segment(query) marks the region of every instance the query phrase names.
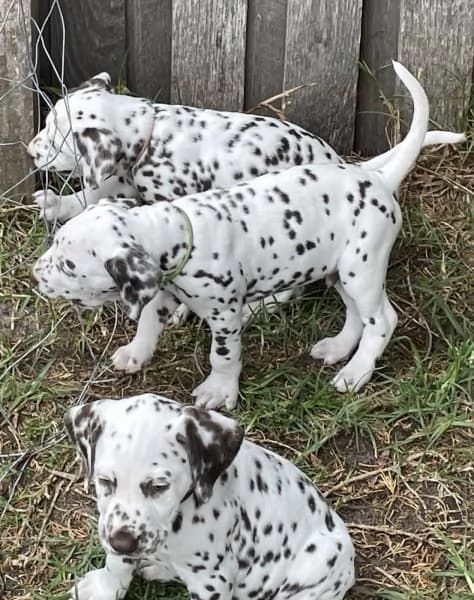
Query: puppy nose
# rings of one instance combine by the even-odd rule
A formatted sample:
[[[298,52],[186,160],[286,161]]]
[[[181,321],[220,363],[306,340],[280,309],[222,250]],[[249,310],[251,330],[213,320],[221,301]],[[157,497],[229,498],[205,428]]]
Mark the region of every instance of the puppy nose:
[[[120,554],[133,554],[137,550],[138,546],[138,542],[137,538],[133,536],[131,532],[125,528],[123,528],[118,530],[109,538],[109,542],[113,549]]]

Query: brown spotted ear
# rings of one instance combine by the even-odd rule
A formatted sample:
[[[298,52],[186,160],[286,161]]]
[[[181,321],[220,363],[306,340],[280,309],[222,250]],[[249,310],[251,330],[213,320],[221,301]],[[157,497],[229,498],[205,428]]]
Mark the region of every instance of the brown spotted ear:
[[[106,72],[102,72],[95,75],[89,79],[83,82],[75,88],[69,90],[69,94],[82,90],[102,89],[107,91],[113,93],[113,89],[111,83],[111,76]]]
[[[135,245],[127,249],[121,250],[119,254],[105,261],[104,266],[118,288],[123,306],[130,319],[138,320],[144,307],[159,291],[162,275],[157,261],[140,245]]]
[[[97,443],[103,432],[103,423],[99,415],[98,406],[101,401],[97,401],[86,404],[73,407],[68,410],[65,416],[64,420],[67,432],[83,459],[86,467],[86,477],[90,481],[94,473],[95,456]]]
[[[85,183],[93,189],[97,189],[100,184],[117,172],[117,166],[123,158],[122,142],[118,136],[111,130],[105,127],[100,128],[96,127],[86,127],[73,133],[76,147],[80,157],[79,161]]]
[[[192,474],[194,485],[193,493],[199,502],[204,503],[210,498],[214,484],[218,478],[230,465],[240,449],[244,436],[244,430],[237,422],[216,412],[194,407],[185,407],[183,411],[183,423],[176,437],[177,441],[184,446],[187,452]]]

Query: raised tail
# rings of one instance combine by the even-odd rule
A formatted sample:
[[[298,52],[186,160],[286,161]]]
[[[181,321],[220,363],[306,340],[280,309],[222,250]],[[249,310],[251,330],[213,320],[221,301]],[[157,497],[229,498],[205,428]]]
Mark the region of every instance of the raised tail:
[[[458,133],[440,130],[433,130],[426,133],[423,141],[422,148],[432,145],[457,144],[466,141],[466,136],[462,133]],[[400,149],[401,142],[382,154],[378,155],[359,164],[365,169],[374,170],[380,169],[391,160],[393,159]]]
[[[429,103],[425,91],[418,81],[404,66],[393,60],[393,68],[400,79],[408,90],[412,98],[413,104],[413,115],[410,128],[404,140],[397,146],[398,150],[383,166],[380,170],[383,178],[390,187],[396,191],[406,175],[414,164],[421,150],[427,131],[429,116]]]

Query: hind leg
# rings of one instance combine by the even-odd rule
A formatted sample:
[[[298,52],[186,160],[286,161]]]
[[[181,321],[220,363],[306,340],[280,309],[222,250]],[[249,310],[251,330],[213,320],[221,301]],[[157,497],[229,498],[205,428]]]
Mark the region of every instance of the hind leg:
[[[377,289],[367,289],[361,288],[353,297],[354,301],[363,323],[363,332],[357,351],[349,362],[334,376],[333,383],[338,391],[358,390],[369,381],[375,369],[376,359],[380,357],[389,341],[397,324],[397,315],[389,301],[384,289],[382,285]]]
[[[268,314],[272,314],[278,309],[280,305],[286,303],[292,298],[301,294],[302,288],[295,288],[295,289],[283,291],[270,296],[266,297],[261,300],[251,302],[243,306],[242,313],[242,323],[245,324],[264,307]]]
[[[284,582],[274,600],[342,600],[346,593],[353,585],[355,581],[354,564],[354,553],[352,543],[348,537],[331,540],[330,536],[321,536],[315,535],[313,543],[308,543],[305,550],[297,554],[294,566],[289,568]]]
[[[346,292],[340,281],[337,281],[334,286],[344,302],[346,309],[345,323],[340,333],[335,336],[322,339],[313,346],[310,353],[313,359],[322,359],[325,364],[333,364],[346,358],[351,354],[358,344],[362,334],[363,328],[363,324],[354,301]]]

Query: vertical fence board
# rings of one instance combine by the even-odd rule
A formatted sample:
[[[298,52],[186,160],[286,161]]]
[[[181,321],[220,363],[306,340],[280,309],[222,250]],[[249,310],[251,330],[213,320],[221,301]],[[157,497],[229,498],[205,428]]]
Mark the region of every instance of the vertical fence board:
[[[472,58],[474,54],[474,12],[472,0],[404,0],[401,5],[399,51],[400,61],[406,66],[420,79],[430,99],[430,117],[443,128],[459,128],[460,119],[471,92],[472,80]],[[411,103],[408,103],[408,122],[411,117]],[[405,90],[400,87],[405,95]]]
[[[0,149],[0,198],[11,198],[32,192],[32,177],[19,184],[31,168],[31,164],[23,146],[31,140],[33,132],[33,101],[31,91],[24,88],[23,84],[30,86],[31,61],[29,53],[31,47],[30,26],[31,8],[30,3],[13,3],[9,0],[0,0],[0,108],[0,128],[1,132]]]
[[[65,38],[64,67],[64,81],[68,87],[76,86],[86,79],[100,71],[109,71],[114,81],[125,80],[126,42],[126,26],[124,1],[120,0],[86,0],[76,1],[62,0],[55,9],[53,18],[52,53],[56,67],[60,73],[63,50],[63,38]],[[65,26],[65,34],[63,30],[60,13],[63,17]]]
[[[31,5],[31,13],[32,19],[36,22],[32,26],[32,56],[33,60],[37,65],[37,75],[40,81],[44,85],[51,85],[51,67],[50,62],[47,56],[46,49],[49,50],[51,46],[51,34],[50,29],[51,21],[48,16],[51,4],[40,0],[32,0]]]
[[[232,110],[242,110],[244,103],[245,39],[247,7],[247,0],[200,0],[191,2],[173,2],[173,13],[171,93],[172,102]]]
[[[317,83],[313,87],[297,92],[294,96],[286,117],[316,133],[328,141],[340,152],[351,152],[353,145],[357,81],[362,5],[362,0],[288,0],[284,87],[287,89],[303,83]]]
[[[362,26],[360,60],[366,64],[371,74],[362,65],[359,74],[355,150],[364,155],[381,153],[389,147],[388,140],[390,136],[387,130],[388,117],[387,110],[381,98],[382,93],[384,98],[392,99],[395,91],[395,83],[393,71],[391,67],[391,61],[398,56],[398,47],[400,8],[400,0],[384,0],[384,10],[380,10],[380,0],[364,0]]]
[[[53,7],[50,41],[46,32],[45,41],[50,47],[56,66],[60,69],[63,35],[58,6],[62,9],[66,30],[65,74],[60,76],[71,87],[100,70],[109,70],[115,79],[127,77],[129,87],[136,93],[161,100],[234,110],[249,109],[265,98],[300,84],[315,82],[316,86],[294,93],[286,113],[287,117],[326,138],[342,153],[352,150],[355,112],[358,55],[376,75],[375,83],[362,69],[359,80],[355,147],[364,154],[374,154],[386,148],[389,116],[379,97],[381,92],[391,101],[395,93],[407,94],[396,81],[389,62],[396,57],[419,77],[430,96],[432,119],[442,127],[459,128],[459,116],[474,91],[472,65],[474,54],[474,13],[471,0],[384,0],[382,9],[380,0],[197,0],[191,2],[164,0],[84,0],[75,3],[64,0],[33,0],[32,7],[39,20]],[[40,65],[40,78],[43,84],[58,85],[43,59]],[[409,122],[411,117],[411,102],[395,100],[395,104]]]
[[[171,35],[172,27],[171,12],[171,0],[127,0],[127,84],[130,90],[139,95],[162,102],[170,102],[171,66]]]
[[[281,92],[283,88],[283,68],[285,52],[286,19],[287,7],[287,0],[249,0],[248,5],[247,31],[245,100],[245,107],[248,111],[262,101]]]

